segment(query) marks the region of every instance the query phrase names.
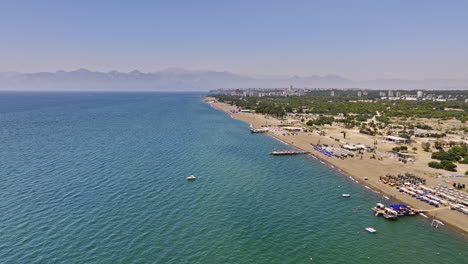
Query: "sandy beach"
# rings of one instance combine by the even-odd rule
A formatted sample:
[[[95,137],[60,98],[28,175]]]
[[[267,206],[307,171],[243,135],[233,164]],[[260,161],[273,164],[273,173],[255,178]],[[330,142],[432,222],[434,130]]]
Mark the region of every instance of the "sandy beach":
[[[441,207],[437,208],[408,195],[400,192],[395,188],[381,182],[380,177],[388,174],[411,173],[425,179],[427,186],[435,186],[439,184],[451,185],[455,181],[468,184],[466,177],[455,178],[433,177],[442,174],[449,174],[449,172],[429,168],[426,163],[430,160],[430,153],[425,153],[421,151],[414,153],[417,158],[415,162],[405,164],[389,156],[388,152],[397,145],[392,143],[383,143],[381,138],[360,134],[359,131],[347,130],[345,139],[341,128],[335,127],[327,128],[326,135],[320,135],[316,132],[304,132],[284,133],[274,128],[281,124],[280,120],[253,113],[232,113],[231,110],[239,110],[234,106],[219,102],[214,98],[206,96],[205,101],[215,108],[230,114],[234,118],[249,123],[254,128],[272,127],[268,134],[284,142],[309,153],[341,170],[366,186],[378,191],[387,196],[421,210],[428,210],[425,214],[457,229],[468,235],[468,216],[447,207]],[[345,142],[354,144],[375,145],[377,153],[368,153],[352,158],[340,159],[333,157],[328,157],[313,149],[312,144],[324,144],[337,147]],[[468,165],[460,165],[458,173],[462,174],[468,169]]]

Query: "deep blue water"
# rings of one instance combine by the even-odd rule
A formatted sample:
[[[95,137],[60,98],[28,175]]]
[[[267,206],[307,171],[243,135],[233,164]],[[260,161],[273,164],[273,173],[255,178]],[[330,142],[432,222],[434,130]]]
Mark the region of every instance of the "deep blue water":
[[[406,217],[393,222],[374,216],[370,208],[380,199],[380,195],[371,192],[309,156],[282,157],[267,155],[271,150],[287,148],[282,143],[266,135],[250,134],[247,125],[203,103],[198,94],[156,93],[84,93],[0,93],[0,263],[393,263],[468,263],[468,239],[447,227],[436,229],[430,227],[430,220],[419,217]],[[369,225],[379,232],[371,235],[363,229]],[[199,179],[189,183],[185,178],[193,173]],[[352,193],[350,200],[342,198],[341,193]]]

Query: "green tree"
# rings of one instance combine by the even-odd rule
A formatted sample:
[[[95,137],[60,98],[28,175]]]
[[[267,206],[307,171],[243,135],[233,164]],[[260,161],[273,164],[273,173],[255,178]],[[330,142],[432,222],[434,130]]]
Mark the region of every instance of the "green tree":
[[[429,162],[428,165],[429,167],[439,169],[443,168],[443,167],[439,162],[431,161],[433,162]]]
[[[457,165],[456,165],[450,161],[446,160],[444,160],[440,162],[441,166],[446,170],[451,171],[456,171]]]

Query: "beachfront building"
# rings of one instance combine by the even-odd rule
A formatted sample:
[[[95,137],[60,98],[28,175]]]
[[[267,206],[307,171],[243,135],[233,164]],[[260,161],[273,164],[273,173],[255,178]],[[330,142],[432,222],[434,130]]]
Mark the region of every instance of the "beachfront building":
[[[407,154],[409,153],[403,153],[399,152],[398,151],[397,156],[400,161],[406,162],[404,163],[409,162],[414,162],[415,160],[415,156],[411,155]]]
[[[392,142],[398,144],[407,144],[409,143],[409,139],[395,136],[386,136],[385,135],[384,140],[388,142]]]

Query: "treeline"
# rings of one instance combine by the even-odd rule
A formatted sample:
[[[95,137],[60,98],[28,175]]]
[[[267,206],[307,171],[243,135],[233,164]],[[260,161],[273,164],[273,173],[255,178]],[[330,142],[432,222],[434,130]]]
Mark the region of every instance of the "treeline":
[[[381,115],[376,119],[381,122],[389,123],[391,118],[395,117],[406,118],[435,118],[445,120],[455,118],[465,123],[468,119],[468,104],[462,101],[449,101],[445,102],[427,101],[390,101],[358,102],[352,101],[348,98],[344,97],[316,96],[295,96],[283,98],[271,97],[244,97],[225,95],[215,95],[220,101],[227,102],[246,109],[254,109],[259,113],[270,114],[278,116],[283,116],[288,112],[307,113],[329,115],[342,115],[349,122],[353,121],[362,122],[373,116],[378,111]],[[429,126],[421,125],[421,128],[429,129]]]

